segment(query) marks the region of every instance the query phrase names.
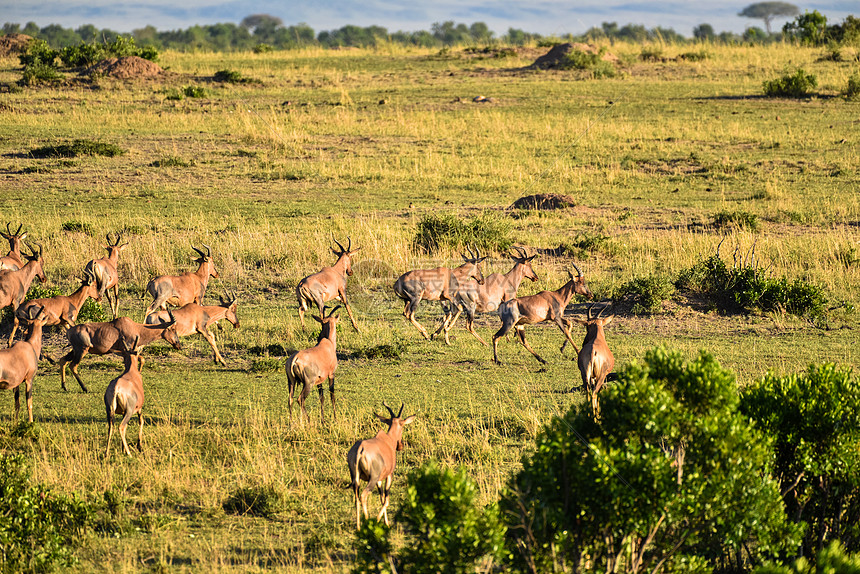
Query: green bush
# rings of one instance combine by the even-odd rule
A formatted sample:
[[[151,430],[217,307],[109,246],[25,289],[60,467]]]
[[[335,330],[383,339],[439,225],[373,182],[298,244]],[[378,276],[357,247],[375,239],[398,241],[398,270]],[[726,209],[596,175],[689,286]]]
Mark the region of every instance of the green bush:
[[[759,231],[759,220],[757,215],[743,211],[721,211],[713,215],[713,225],[717,228],[723,228],[730,227],[740,229],[746,229],[752,231]]]
[[[61,226],[61,230],[68,232],[78,232],[83,233],[87,235],[94,236],[95,234],[95,228],[91,224],[77,221],[65,221]]]
[[[844,97],[849,100],[856,100],[860,99],[860,73],[856,72],[850,76],[847,82],[846,88],[843,92]]]
[[[126,153],[126,151],[114,144],[93,141],[89,140],[78,139],[70,143],[49,145],[33,149],[28,152],[29,156],[42,159],[47,158],[75,157],[88,155],[91,156],[99,156],[114,157]]]
[[[796,17],[795,20],[787,23],[783,27],[783,33],[788,36],[796,38],[803,44],[818,45],[822,44],[827,38],[827,18],[816,10],[810,11]]]
[[[244,78],[240,72],[232,70],[227,69],[221,70],[215,72],[214,76],[214,80],[219,82],[230,83],[247,83],[248,79]]]
[[[860,554],[848,555],[839,541],[833,540],[810,560],[804,557],[798,558],[792,565],[768,564],[755,569],[753,574],[860,574]]]
[[[270,44],[261,43],[254,46],[252,50],[255,54],[259,54],[271,52],[273,48]]]
[[[468,246],[480,249],[502,252],[510,248],[514,243],[511,237],[512,225],[509,219],[499,216],[492,212],[486,212],[480,215],[474,216],[464,220],[452,214],[432,215],[426,215],[419,221],[417,233],[413,241],[414,247],[428,253],[444,247],[448,247],[456,249],[464,249]]]
[[[352,570],[353,574],[385,574],[394,573],[391,564],[393,560],[393,545],[390,538],[390,527],[379,521],[373,517],[364,521],[356,532],[356,540],[355,544],[356,554]]]
[[[651,314],[660,310],[662,302],[671,298],[675,291],[675,287],[671,279],[662,275],[651,275],[643,277],[636,277],[620,287],[614,298],[619,299],[623,298],[632,301],[633,305],[631,312],[635,314]]]
[[[241,487],[232,492],[222,504],[224,511],[230,514],[257,516],[271,519],[276,516],[282,505],[282,497],[272,485],[263,486]]]
[[[59,56],[64,65],[68,67],[89,67],[106,58],[106,48],[104,44],[94,42],[92,43],[82,43],[76,46],[67,46],[61,50]]]
[[[557,68],[563,70],[585,70],[591,72],[593,78],[614,77],[617,73],[614,65],[610,62],[603,60],[606,49],[602,48],[596,53],[591,53],[578,50],[573,50],[567,53],[562,60],[558,63]]]
[[[806,73],[802,68],[798,68],[794,73],[788,73],[777,79],[765,81],[763,85],[765,95],[771,97],[803,98],[811,95],[811,91],[817,87],[817,79],[815,75]]]
[[[185,86],[182,91],[183,95],[190,98],[199,98],[206,97],[206,92],[205,88],[198,86]]]

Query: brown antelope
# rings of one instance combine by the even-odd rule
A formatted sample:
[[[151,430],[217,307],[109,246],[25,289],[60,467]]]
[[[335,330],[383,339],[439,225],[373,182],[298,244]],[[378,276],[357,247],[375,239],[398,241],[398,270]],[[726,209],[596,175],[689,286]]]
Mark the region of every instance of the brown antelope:
[[[214,306],[202,306],[195,303],[190,303],[172,312],[176,322],[176,332],[179,337],[185,337],[199,332],[213,349],[215,362],[227,365],[219,352],[214,337],[208,328],[221,319],[227,319],[235,328],[239,328],[240,323],[236,313],[237,307],[237,300],[235,295],[230,298],[220,297],[220,305]],[[145,324],[151,325],[169,321],[169,311],[158,311],[145,317]]]
[[[531,262],[537,255],[528,257],[525,251],[518,247],[518,255],[508,254],[515,262],[514,267],[506,274],[494,273],[486,276],[483,285],[468,280],[465,286],[460,287],[452,307],[457,307],[457,312],[448,318],[437,331],[434,336],[444,331],[446,343],[450,344],[448,333],[456,322],[462,312],[466,312],[467,329],[474,337],[484,345],[488,346],[487,342],[477,334],[474,328],[474,320],[476,312],[486,313],[497,312],[500,304],[516,297],[517,290],[525,277],[536,282],[538,278],[531,266]]]
[[[92,273],[85,273],[81,281],[81,285],[78,290],[68,296],[59,295],[54,297],[28,300],[21,304],[15,312],[13,329],[10,335],[10,340],[14,339],[15,332],[21,322],[27,323],[31,315],[30,310],[34,308],[43,308],[47,316],[45,326],[61,325],[64,331],[73,326],[80,311],[87,298],[92,298],[98,301],[99,297],[95,284],[95,280]]]
[[[497,352],[498,339],[508,334],[513,327],[523,346],[541,363],[547,363],[530,346],[526,340],[524,334],[525,325],[553,321],[561,330],[565,336],[566,342],[570,342],[576,353],[577,349],[571,337],[572,323],[564,317],[564,311],[575,294],[580,294],[591,300],[592,295],[579,268],[573,265],[579,274],[575,277],[568,271],[570,278],[568,282],[556,291],[543,291],[535,295],[519,297],[501,304],[499,308],[499,314],[502,321],[502,326],[493,337],[494,362],[501,364]]]
[[[108,257],[91,260],[86,264],[85,271],[91,273],[95,276],[99,297],[95,300],[101,300],[101,296],[106,296],[114,319],[118,316],[118,273],[117,269],[119,254],[127,247],[128,243],[120,244],[122,237],[118,232],[113,242],[109,233],[106,237],[108,245],[104,247],[108,252]],[[113,292],[113,300],[111,300],[110,293],[111,288]]]
[[[23,267],[17,270],[0,270],[0,308],[10,307],[13,313],[14,321],[18,323],[14,313],[24,300],[34,277],[38,277],[42,283],[47,282],[43,269],[42,250],[40,246],[37,252],[31,248],[31,254],[24,257],[28,260]],[[9,338],[10,347],[13,339]]]
[[[346,295],[347,277],[353,274],[351,263],[352,255],[360,249],[351,250],[351,238],[348,236],[348,245],[345,249],[333,236],[332,238],[340,250],[330,249],[338,259],[333,266],[323,268],[320,272],[304,277],[295,288],[299,307],[298,311],[303,330],[305,328],[304,315],[311,304],[316,305],[321,316],[325,303],[331,300],[340,301],[346,309],[353,327],[356,331],[360,331],[354,317]]]
[[[130,419],[134,414],[138,415],[139,422],[138,437],[138,450],[142,452],[142,434],[143,428],[142,409],[144,402],[144,393],[142,379],[140,371],[139,342],[139,336],[136,336],[132,347],[128,348],[124,339],[120,338],[123,350],[124,372],[109,383],[104,395],[104,402],[107,416],[108,432],[105,458],[109,456],[115,414],[125,415],[120,424],[120,434],[125,454],[132,455],[126,439],[126,431]]]
[[[317,344],[311,348],[301,350],[291,355],[286,364],[286,372],[288,380],[288,403],[291,420],[292,414],[293,397],[297,384],[302,383],[302,390],[298,398],[302,413],[310,420],[305,407],[305,401],[313,387],[320,385],[318,390],[320,399],[321,419],[324,423],[324,395],[323,382],[329,380],[329,390],[333,413],[333,417],[337,419],[335,400],[335,372],[337,368],[336,343],[336,329],[339,317],[334,313],[339,309],[339,305],[331,311],[328,316],[311,316],[317,321],[321,323],[322,327]]]
[[[363,510],[364,518],[368,519],[367,499],[374,486],[378,489],[381,501],[381,508],[376,520],[384,518],[386,525],[388,524],[387,508],[389,503],[389,494],[396,462],[396,452],[403,450],[402,434],[404,426],[412,423],[416,419],[416,414],[400,419],[404,408],[402,404],[399,412],[396,416],[391,408],[384,402],[382,403],[390,413],[390,419],[376,413],[377,418],[389,426],[387,431],[380,430],[374,438],[357,441],[350,449],[347,455],[351,484],[354,493],[356,512],[357,528],[360,527],[360,511]],[[368,482],[360,493],[360,480]]]
[[[10,223],[7,223],[7,234],[0,231],[0,235],[9,242],[10,250],[8,254],[0,259],[0,270],[4,269],[15,270],[22,268],[24,265],[21,252],[21,243],[26,237],[28,232],[20,233],[24,224],[20,224],[18,229],[13,233],[10,228]]]
[[[46,316],[41,309],[35,309],[29,319],[31,325],[29,337],[26,341],[19,341],[12,347],[0,350],[0,389],[14,389],[15,413],[15,420],[18,421],[20,406],[20,385],[24,382],[25,394],[29,422],[33,423],[32,404],[33,379],[37,370],[42,347],[42,329],[46,320]]]
[[[66,335],[72,350],[59,360],[62,390],[66,390],[66,365],[70,363],[70,369],[83,391],[88,392],[77,371],[78,366],[86,354],[101,355],[110,353],[121,354],[124,350],[121,340],[134,340],[139,337],[139,348],[146,346],[161,337],[179,351],[182,346],[176,333],[175,322],[171,316],[170,321],[154,325],[148,325],[137,323],[126,317],[121,317],[109,322],[98,322],[76,325],[67,330]]]
[[[605,306],[595,318],[591,317],[592,306],[588,307],[586,321],[575,317],[573,320],[586,327],[586,334],[583,345],[578,354],[578,364],[583,382],[583,386],[590,398],[593,413],[595,418],[599,418],[599,408],[598,395],[614,365],[614,358],[605,339],[604,327],[610,323],[615,316],[601,318],[600,316],[606,308]]]
[[[477,249],[473,252],[468,246],[470,257],[463,256],[464,264],[456,268],[439,267],[431,269],[422,269],[409,271],[398,278],[393,287],[396,295],[405,302],[403,314],[419,331],[428,340],[433,339],[424,327],[416,320],[415,315],[419,303],[423,300],[444,302],[454,300],[459,289],[470,279],[474,279],[479,285],[484,285],[484,278],[479,265],[487,257],[481,257]],[[448,317],[448,311],[443,306],[443,311]]]
[[[202,304],[210,276],[217,279],[219,276],[214,265],[210,248],[204,244],[206,251],[205,255],[200,249],[191,247],[201,256],[194,261],[200,264],[196,272],[188,272],[178,276],[160,276],[153,279],[148,283],[146,290],[154,299],[145,312],[145,316],[149,315],[157,309],[166,310],[168,304],[179,307],[192,302]]]

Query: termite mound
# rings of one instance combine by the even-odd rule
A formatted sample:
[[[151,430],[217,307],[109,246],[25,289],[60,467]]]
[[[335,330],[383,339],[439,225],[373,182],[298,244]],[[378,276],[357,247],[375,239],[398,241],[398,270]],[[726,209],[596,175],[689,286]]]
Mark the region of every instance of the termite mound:
[[[563,194],[547,193],[545,194],[537,194],[525,196],[518,199],[510,206],[510,209],[549,210],[555,210],[576,206],[575,200],[571,197]]]
[[[148,78],[161,75],[163,71],[159,65],[153,62],[137,56],[128,56],[120,58],[109,58],[101,61],[86,70],[85,75],[99,75],[122,79]]]

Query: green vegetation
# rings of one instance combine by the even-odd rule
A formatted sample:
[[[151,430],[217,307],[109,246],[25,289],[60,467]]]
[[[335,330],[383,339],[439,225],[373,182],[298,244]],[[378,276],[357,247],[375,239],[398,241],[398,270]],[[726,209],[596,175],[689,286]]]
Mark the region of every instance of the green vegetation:
[[[802,68],[798,68],[795,72],[786,74],[779,78],[765,81],[763,85],[765,95],[771,97],[804,98],[810,96],[813,89],[817,87],[818,83],[815,75],[810,73],[806,73]]]
[[[617,74],[613,64],[603,59],[606,52],[606,48],[602,48],[596,53],[591,53],[579,50],[573,50],[566,54],[563,60],[558,63],[557,68],[564,70],[586,70],[595,78],[613,77]]]
[[[631,312],[635,314],[648,314],[658,312],[662,303],[671,297],[675,291],[675,287],[671,279],[662,275],[650,275],[643,277],[637,277],[622,285],[614,296],[615,300],[622,299],[632,303]]]
[[[27,152],[30,157],[37,158],[66,158],[84,156],[97,156],[114,157],[126,153],[126,151],[114,144],[93,141],[85,139],[76,139],[72,143],[52,144],[32,149]]]
[[[417,248],[429,253],[444,248],[464,250],[468,247],[499,252],[504,252],[515,243],[511,237],[512,225],[509,219],[488,211],[465,219],[452,214],[432,215],[425,215],[419,222],[413,245]]]

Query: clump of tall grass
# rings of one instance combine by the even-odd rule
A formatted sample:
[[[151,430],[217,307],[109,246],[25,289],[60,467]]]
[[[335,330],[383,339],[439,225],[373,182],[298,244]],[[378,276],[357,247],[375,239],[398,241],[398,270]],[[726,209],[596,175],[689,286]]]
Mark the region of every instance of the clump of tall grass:
[[[759,220],[757,215],[744,211],[722,211],[713,215],[713,226],[717,228],[726,228],[728,227],[753,231],[759,231]]]
[[[849,77],[845,90],[842,92],[844,97],[849,100],[860,100],[860,73],[856,72]]]
[[[509,219],[497,215],[491,212],[487,212],[464,219],[452,214],[426,215],[419,221],[417,231],[412,243],[416,249],[429,253],[442,248],[462,249],[468,246],[480,249],[502,252],[510,248],[514,242],[511,237],[512,225]]]
[[[277,515],[282,505],[282,495],[271,485],[257,486],[241,487],[232,492],[222,504],[224,511],[231,514],[262,517],[272,519]]]
[[[114,157],[126,153],[125,150],[114,144],[99,142],[83,139],[77,139],[70,143],[54,144],[32,149],[28,153],[29,156],[35,158],[50,158],[88,156],[99,156]]]

